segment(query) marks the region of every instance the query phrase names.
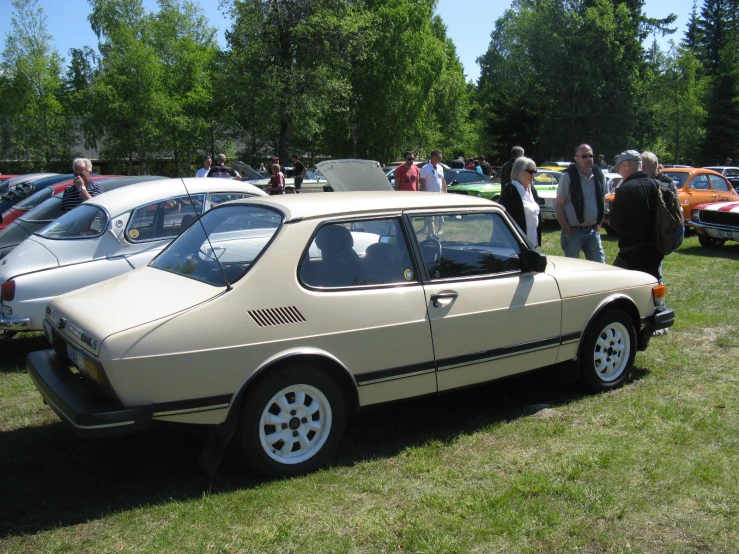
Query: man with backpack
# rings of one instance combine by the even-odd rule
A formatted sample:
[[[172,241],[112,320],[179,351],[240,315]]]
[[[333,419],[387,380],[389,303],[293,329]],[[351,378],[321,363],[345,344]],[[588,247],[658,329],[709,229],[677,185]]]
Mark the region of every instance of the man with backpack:
[[[609,223],[619,237],[619,252],[614,262],[615,266],[648,273],[661,280],[660,267],[663,257],[678,247],[682,237],[677,238],[677,227],[682,230],[682,218],[676,194],[653,179],[642,169],[642,158],[638,151],[629,150],[620,154],[612,170],[622,176],[623,180],[617,189],[609,217]]]

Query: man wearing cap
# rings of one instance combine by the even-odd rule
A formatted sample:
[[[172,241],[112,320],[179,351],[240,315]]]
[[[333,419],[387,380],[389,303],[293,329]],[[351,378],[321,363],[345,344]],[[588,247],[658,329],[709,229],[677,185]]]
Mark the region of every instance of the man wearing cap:
[[[211,161],[212,163],[211,155],[206,155],[203,161],[203,167],[197,170],[196,177],[207,177],[209,171],[211,167]]]
[[[560,177],[555,204],[555,212],[561,227],[561,246],[566,257],[578,258],[582,249],[587,260],[605,263],[605,255],[600,238],[600,229],[604,213],[604,202],[605,190],[602,170],[594,164],[593,148],[586,144],[581,144],[575,150],[575,162],[570,165]]]
[[[619,237],[619,251],[613,265],[618,267],[646,272],[660,280],[659,267],[663,258],[656,246],[654,234],[657,196],[656,191],[657,184],[642,168],[642,158],[638,151],[628,150],[619,155],[613,170],[622,176],[623,180],[616,190],[609,218],[609,223]]]
[[[212,167],[207,176],[214,178],[222,178],[242,180],[240,174],[235,170],[227,165],[228,160],[225,154],[218,154],[216,157],[216,165]]]

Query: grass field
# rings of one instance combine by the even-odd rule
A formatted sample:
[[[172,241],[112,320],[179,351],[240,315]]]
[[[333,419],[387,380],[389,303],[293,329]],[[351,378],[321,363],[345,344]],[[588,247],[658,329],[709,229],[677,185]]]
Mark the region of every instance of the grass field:
[[[632,378],[619,390],[594,396],[548,375],[529,375],[468,390],[369,410],[351,418],[335,465],[310,475],[286,480],[264,480],[243,469],[236,452],[229,452],[216,476],[208,479],[196,466],[204,437],[180,433],[149,432],[124,438],[89,441],[76,438],[42,402],[25,371],[25,354],[46,347],[43,336],[17,336],[3,348],[0,362],[0,552],[188,552],[311,553],[626,552],[739,552],[739,352],[737,282],[739,275],[739,243],[710,251],[701,248],[694,236],[664,262],[669,305],[677,311],[677,322],[669,334],[653,338],[648,351],[638,354]],[[559,230],[546,227],[543,250],[559,254]],[[603,235],[609,262],[615,258],[616,243]]]

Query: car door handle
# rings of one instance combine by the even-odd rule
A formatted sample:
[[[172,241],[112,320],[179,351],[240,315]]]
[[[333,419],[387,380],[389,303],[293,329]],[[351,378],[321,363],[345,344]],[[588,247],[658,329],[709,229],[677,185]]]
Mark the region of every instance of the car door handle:
[[[439,308],[441,304],[440,304],[439,300],[444,299],[455,299],[458,297],[458,293],[453,291],[445,292],[431,295],[431,299],[432,303],[435,308]]]

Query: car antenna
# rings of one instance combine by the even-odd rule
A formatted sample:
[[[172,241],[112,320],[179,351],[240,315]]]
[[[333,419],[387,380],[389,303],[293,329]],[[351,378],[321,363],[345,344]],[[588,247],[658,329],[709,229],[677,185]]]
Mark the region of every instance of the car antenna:
[[[216,262],[224,280],[227,286],[226,292],[232,290],[232,286],[228,280],[214,248],[210,241],[208,234],[201,220],[201,217],[197,210],[195,203],[187,188],[184,178],[180,176],[181,181],[193,208],[194,208],[195,216],[203,231],[206,239],[210,247],[213,257]]]

